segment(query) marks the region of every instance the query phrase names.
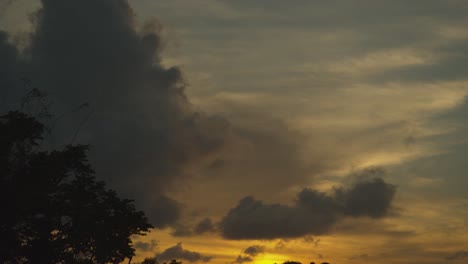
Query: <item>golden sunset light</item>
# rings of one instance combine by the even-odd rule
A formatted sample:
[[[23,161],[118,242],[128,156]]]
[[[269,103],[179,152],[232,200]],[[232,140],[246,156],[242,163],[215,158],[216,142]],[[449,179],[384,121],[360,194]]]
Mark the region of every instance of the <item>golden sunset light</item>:
[[[342,264],[365,263],[388,264],[453,264],[468,263],[468,1],[458,0],[393,1],[359,0],[353,1],[277,0],[0,0],[0,181],[6,216],[0,223],[0,264],[32,263],[225,264]]]

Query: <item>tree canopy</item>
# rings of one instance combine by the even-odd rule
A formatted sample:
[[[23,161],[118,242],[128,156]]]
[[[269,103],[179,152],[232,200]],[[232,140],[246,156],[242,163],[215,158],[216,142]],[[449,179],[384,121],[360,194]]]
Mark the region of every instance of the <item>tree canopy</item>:
[[[135,209],[132,200],[119,198],[116,192],[106,188],[104,182],[97,181],[94,172],[87,159],[87,145],[69,145],[60,150],[41,150],[45,126],[35,118],[19,111],[12,111],[0,117],[0,185],[2,189],[0,193],[0,201],[3,207],[0,223],[0,263],[118,263],[135,255],[131,239],[131,235],[144,235],[152,228],[143,212]]]

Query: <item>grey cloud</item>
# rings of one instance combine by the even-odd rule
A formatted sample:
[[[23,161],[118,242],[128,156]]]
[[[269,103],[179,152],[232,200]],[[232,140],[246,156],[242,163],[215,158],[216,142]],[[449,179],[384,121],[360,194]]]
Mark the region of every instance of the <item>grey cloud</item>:
[[[248,256],[244,256],[238,255],[238,256],[234,262],[231,263],[238,263],[242,264],[240,263],[252,262],[253,260],[252,258]]]
[[[200,253],[183,249],[182,244],[183,243],[179,243],[174,246],[169,248],[168,248],[161,253],[156,255],[156,259],[159,261],[168,261],[174,259],[179,259],[186,260],[190,262],[196,262],[200,261],[203,262],[207,262],[211,260],[213,258],[210,256],[205,256],[200,254]]]
[[[190,227],[184,224],[179,223],[175,223],[172,227],[173,227],[173,232],[172,230],[171,235],[178,237],[183,237],[192,236],[193,234],[193,232]]]
[[[254,257],[258,255],[259,254],[264,253],[265,249],[265,247],[258,245],[253,245],[246,248],[243,253],[250,256]]]
[[[134,244],[136,245],[134,245],[136,249],[141,251],[146,252],[153,251],[157,246],[157,242],[154,240],[149,241],[151,242],[143,242],[139,241]]]
[[[396,190],[394,186],[387,184],[382,178],[375,178],[374,180],[365,182],[359,182],[352,188],[348,190],[338,189],[336,192],[336,198],[343,206],[343,211],[345,215],[357,217],[360,216],[369,216],[373,218],[379,218],[384,216],[388,212]]]
[[[434,40],[435,34],[433,24],[443,25],[466,22],[466,13],[468,9],[468,5],[462,1],[445,1],[427,0],[423,8],[418,2],[398,1],[389,2],[365,0],[349,2],[337,1],[300,1],[292,2],[278,1],[222,1],[225,5],[225,9],[232,11],[225,16],[199,10],[204,16],[196,15],[195,19],[203,20],[208,24],[224,28],[247,28],[252,29],[252,35],[259,30],[271,27],[276,29],[285,27],[309,31],[320,31],[324,34],[341,30],[356,33],[347,48],[357,53],[365,52],[370,49],[421,44]],[[206,30],[202,23],[189,23],[193,21],[185,21],[196,30]],[[192,16],[178,14],[177,20],[194,19]],[[236,11],[237,16],[229,15]],[[221,39],[229,38],[229,35]],[[242,15],[242,19],[237,18]]]
[[[389,212],[396,189],[393,185],[385,183],[380,177],[356,183],[349,189],[337,188],[331,195],[310,189],[305,189],[298,193],[295,205],[291,206],[279,204],[266,204],[249,196],[240,200],[237,206],[233,208],[225,215],[220,224],[221,234],[228,239],[259,239],[292,238],[311,234],[316,235],[328,233],[337,222],[348,217],[357,217],[364,216],[374,218],[381,218]]]
[[[305,233],[304,227],[295,223],[294,220],[301,219],[299,210],[295,210],[295,208],[277,204],[269,205],[257,200],[252,197],[244,197],[235,208],[231,209],[227,215],[222,219],[220,227],[223,237],[230,239],[271,239],[279,237],[298,237]]]
[[[215,231],[215,226],[210,218],[206,218],[202,220],[195,226],[194,231],[197,234],[201,234]]]
[[[177,13],[176,18],[188,23],[191,18],[199,19],[208,24],[214,22],[216,26],[227,27],[265,26],[280,24],[284,26],[297,28],[306,25],[313,28],[324,28],[328,30],[338,27],[346,28],[365,27],[365,28],[391,26],[405,27],[416,26],[417,19],[430,17],[439,22],[464,20],[468,5],[459,1],[446,1],[442,2],[434,0],[425,1],[424,8],[416,2],[400,1],[394,1],[390,2],[382,1],[363,0],[350,2],[336,1],[312,1],[298,0],[293,2],[277,0],[271,1],[232,1],[224,0],[215,2],[224,4],[224,9],[218,9],[216,14],[210,9],[204,8],[194,5],[190,7],[201,10],[195,14],[188,17]],[[180,7],[178,3],[174,3],[172,7],[178,7],[184,12],[192,9]],[[167,5],[161,5],[161,8],[167,8]],[[202,27],[202,25],[191,25],[195,27]],[[222,11],[226,12],[224,17]]]
[[[178,221],[172,225],[173,230],[171,234],[172,235],[178,237],[186,237],[208,233],[212,233],[216,231],[216,224],[212,222],[213,221],[209,218],[204,218],[194,225],[186,222],[182,222]]]
[[[179,221],[172,225],[173,230],[171,234],[174,236],[179,237],[185,237],[202,234],[210,232],[214,232],[216,230],[216,226],[215,225],[210,218],[205,218],[200,221],[194,226],[191,225],[187,223],[183,223]]]
[[[184,177],[183,167],[216,151],[223,145],[229,125],[223,118],[208,116],[193,109],[185,94],[185,85],[182,74],[177,67],[165,68],[160,63],[162,42],[156,26],[146,26],[142,31],[135,28],[135,15],[126,0],[41,0],[42,7],[34,16],[35,25],[29,44],[21,56],[15,47],[7,42],[7,34],[0,32],[0,94],[3,100],[8,97],[8,102],[18,101],[19,96],[26,93],[16,82],[24,72],[34,85],[47,93],[52,104],[51,112],[61,118],[53,120],[54,128],[48,140],[49,145],[54,146],[77,142],[91,144],[90,160],[94,163],[97,175],[125,196],[136,200],[138,206],[147,212],[152,223],[157,227],[164,227],[173,224],[180,216],[181,205],[165,195]],[[85,103],[90,106],[86,109],[79,108]]]
[[[424,6],[417,2],[399,1],[381,1],[361,0],[352,2],[334,1],[319,2],[315,1],[296,1],[292,2],[276,1],[223,1],[225,9],[231,11],[225,16],[202,12],[202,18],[179,14],[177,19],[214,19],[205,23],[192,23],[188,20],[185,24],[191,29],[188,38],[198,36],[191,31],[205,32],[210,29],[225,34],[222,38],[217,34],[210,34],[210,41],[218,41],[219,46],[228,45],[222,41],[231,41],[235,37],[225,32],[238,32],[231,30],[221,30],[229,28],[240,30],[251,38],[265,39],[269,36],[258,36],[258,32],[289,32],[283,28],[303,34],[317,34],[317,38],[336,32],[345,32],[343,39],[326,47],[322,46],[315,47],[321,52],[316,52],[312,58],[307,58],[302,51],[291,49],[284,63],[291,62],[312,61],[320,65],[319,58],[325,59],[324,64],[330,61],[340,61],[344,58],[356,58],[388,49],[412,49],[421,54],[429,54],[437,56],[425,64],[396,67],[380,73],[361,72],[366,76],[358,81],[376,83],[401,81],[408,82],[433,81],[455,79],[467,79],[466,45],[461,46],[455,42],[465,42],[466,38],[460,41],[455,40],[440,33],[445,29],[466,28],[468,5],[465,1],[441,1],[431,0],[425,1]],[[354,79],[359,77],[339,76],[335,73],[319,70],[319,80],[331,86],[349,86]],[[223,70],[223,82],[228,74],[237,80],[238,75],[229,70]],[[240,85],[233,90],[251,89],[248,85]],[[297,59],[292,59],[296,51],[299,55]],[[274,85],[270,85],[267,90],[272,91]],[[441,43],[445,43],[440,47],[433,47]],[[253,69],[243,67],[248,72]],[[329,79],[346,80],[341,82]],[[275,45],[268,42],[270,48]],[[258,78],[264,79],[269,77],[263,76]],[[317,79],[314,84],[319,87]],[[206,24],[214,26],[207,28]],[[283,74],[287,69],[281,69]],[[448,53],[445,48],[451,49]],[[226,52],[223,48],[220,53]],[[267,72],[272,74],[273,69]]]

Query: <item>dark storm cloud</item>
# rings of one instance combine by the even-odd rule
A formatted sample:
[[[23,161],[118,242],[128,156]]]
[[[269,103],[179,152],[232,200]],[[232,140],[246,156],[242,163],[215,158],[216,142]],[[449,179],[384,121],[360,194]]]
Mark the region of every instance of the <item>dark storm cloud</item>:
[[[259,254],[264,253],[265,249],[263,246],[257,245],[253,245],[246,248],[243,253],[250,256],[254,257],[258,255]]]
[[[328,221],[322,221],[320,216],[316,217],[303,208],[299,207],[290,207],[286,205],[274,204],[266,204],[251,197],[244,197],[235,208],[231,209],[227,215],[223,218],[220,226],[223,237],[230,239],[263,239],[286,238],[299,237],[308,233],[321,234],[327,232],[332,222]]]
[[[168,248],[161,253],[156,255],[156,259],[159,261],[168,261],[174,259],[182,259],[191,262],[198,262],[196,261],[207,262],[209,261],[213,258],[210,256],[205,256],[200,254],[200,253],[183,249],[182,244],[183,243],[179,243],[174,246],[169,248]]]
[[[155,227],[163,227],[174,223],[180,216],[180,204],[165,195],[184,174],[183,169],[186,164],[216,151],[223,143],[228,124],[224,119],[210,116],[194,111],[184,92],[184,81],[179,68],[165,68],[160,63],[160,54],[163,45],[156,24],[148,24],[141,32],[135,29],[135,15],[126,0],[42,0],[42,7],[35,15],[35,29],[25,53],[20,59],[16,49],[8,43],[5,33],[0,33],[0,82],[2,99],[14,96],[3,96],[25,94],[12,84],[19,72],[26,72],[33,85],[46,92],[53,104],[51,112],[61,117],[54,122],[54,129],[48,141],[53,147],[71,143],[88,143],[93,147],[89,157],[94,163],[98,175],[125,196],[136,199],[140,208],[145,210]],[[85,103],[90,107],[80,108]]]
[[[10,43],[8,38],[8,34],[5,32],[0,31],[0,58],[2,58],[0,61],[0,65],[1,81],[5,81],[8,76],[9,76],[9,73],[14,72],[15,69],[17,65],[16,65],[18,61],[18,52],[15,46]]]
[[[215,226],[210,218],[206,218],[202,220],[195,226],[194,231],[197,234],[201,234],[215,231]]]
[[[292,238],[311,234],[316,235],[328,233],[335,223],[347,217],[360,217],[381,218],[388,213],[396,190],[395,186],[384,182],[380,177],[356,183],[349,189],[337,188],[332,195],[310,189],[305,189],[298,193],[294,206],[275,204],[266,204],[251,197],[246,197],[241,200],[236,207],[232,208],[220,223],[221,234],[228,239],[259,239]]]
[[[19,59],[19,53],[16,47],[10,42],[8,34],[6,32],[0,31],[0,111],[10,110],[13,105],[18,105],[18,100],[16,104],[10,99],[18,99],[15,96],[15,90],[21,89],[21,68],[20,70],[21,63]],[[22,92],[26,92],[24,89]]]

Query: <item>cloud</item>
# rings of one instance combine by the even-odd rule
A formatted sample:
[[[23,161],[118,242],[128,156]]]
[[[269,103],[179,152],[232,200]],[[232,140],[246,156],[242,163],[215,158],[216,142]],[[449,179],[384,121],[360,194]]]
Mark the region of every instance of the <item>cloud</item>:
[[[204,262],[208,262],[213,258],[210,256],[205,256],[197,252],[187,250],[183,249],[182,244],[183,243],[179,243],[174,246],[169,248],[168,248],[161,253],[156,255],[156,259],[159,261],[168,261],[174,259],[179,259],[186,260],[190,262],[195,262],[199,261]]]
[[[244,256],[238,255],[238,256],[234,262],[231,263],[239,263],[252,262],[253,260],[252,258],[248,256]]]
[[[315,248],[316,247],[318,246],[320,242],[320,238],[314,238],[313,236],[307,235],[303,237],[304,241],[304,242],[313,244]]]
[[[174,231],[170,234],[177,237],[187,237],[216,231],[216,227],[215,225],[210,218],[204,218],[204,219],[200,221],[194,226],[187,223],[184,223],[179,221],[175,223],[172,226],[173,230]]]
[[[435,82],[461,80],[468,80],[468,72],[466,69],[468,65],[467,61],[468,57],[468,41],[466,37],[459,40],[455,40],[443,42],[430,49],[431,53],[435,54],[433,59],[427,63],[416,65],[409,65],[384,72],[375,76],[372,80],[381,82],[398,80],[408,82],[406,83],[429,82]]]
[[[358,218],[347,218],[339,222],[334,228],[334,232],[344,235],[348,235],[364,237],[369,236],[391,237],[397,239],[407,240],[408,239],[416,236],[417,232],[413,229],[404,229],[395,224],[392,224],[388,222],[380,221],[375,221],[375,219],[370,218],[366,219]]]
[[[287,246],[286,245],[285,241],[281,240],[279,241],[275,244],[275,249],[279,249],[277,250],[283,249]]]
[[[8,35],[0,31],[0,94],[8,107],[27,92],[19,80],[24,74],[34,86],[47,93],[52,104],[51,111],[58,117],[52,121],[53,125],[52,135],[47,139],[49,146],[60,146],[71,143],[86,143],[91,145],[90,159],[94,164],[98,176],[124,196],[135,199],[139,208],[144,209],[152,223],[158,228],[171,225],[180,218],[181,205],[166,195],[173,190],[178,182],[186,178],[184,167],[216,152],[224,143],[229,124],[225,119],[213,116],[194,110],[185,93],[185,83],[181,71],[175,67],[167,68],[161,65],[161,52],[164,46],[160,36],[160,24],[148,23],[141,29],[136,29],[135,14],[126,0],[67,0],[61,1],[41,0],[42,7],[34,14],[34,29],[24,54],[20,53],[16,47],[8,42]],[[85,103],[90,107],[80,108]]]
[[[152,251],[156,248],[158,244],[156,240],[152,240],[149,242],[143,242],[139,241],[135,243],[135,249],[145,252]]]
[[[294,206],[278,204],[266,204],[250,196],[241,199],[236,207],[232,208],[221,221],[220,228],[223,237],[229,239],[259,239],[294,238],[310,234],[317,235],[329,233],[334,224],[347,217],[360,217],[381,218],[387,215],[391,207],[391,203],[397,188],[378,177],[357,182],[350,188],[336,188],[332,194],[328,194],[307,188],[298,193]]]
[[[343,204],[343,213],[346,215],[355,217],[362,216],[369,216],[373,218],[379,218],[385,216],[388,212],[395,193],[395,187],[386,183],[383,179],[379,178],[372,179],[374,180],[364,182],[360,182],[348,190],[338,189],[336,192],[336,199]]]
[[[201,234],[215,231],[215,226],[210,218],[206,218],[202,220],[195,226],[194,231],[197,234]]]
[[[446,257],[447,260],[458,260],[468,258],[468,251],[464,250],[462,250],[457,252],[456,252],[451,255]]]
[[[150,219],[154,223],[156,227],[164,227],[168,225],[173,225],[180,217],[181,205],[175,200],[164,195],[158,195],[160,196],[155,196],[147,198],[145,197],[143,198],[143,202],[146,203],[145,208]],[[143,188],[138,191],[145,191]]]
[[[250,256],[254,257],[258,255],[259,254],[264,253],[265,249],[263,246],[257,245],[253,245],[246,248],[243,253]]]
[[[220,216],[226,212],[226,205],[231,205],[235,203],[241,198],[253,193],[259,198],[272,197],[272,193],[281,195],[286,188],[298,185],[303,186],[310,180],[310,175],[315,175],[323,169],[322,165],[327,163],[327,158],[319,159],[314,158],[316,153],[308,155],[306,160],[301,152],[304,136],[288,129],[287,123],[282,120],[269,117],[265,114],[253,114],[248,107],[244,107],[244,112],[247,116],[238,118],[228,114],[232,133],[225,145],[223,151],[219,154],[219,158],[201,169],[198,173],[197,180],[191,182],[189,194],[180,195],[189,203],[198,205],[198,210],[210,210],[205,215]],[[266,188],[264,182],[268,182]],[[209,204],[209,209],[205,206]],[[214,195],[217,199],[213,200]]]
[[[192,229],[188,226],[184,224],[178,222],[172,225],[173,229],[173,230],[171,234],[172,235],[176,237],[186,237],[194,235]]]

